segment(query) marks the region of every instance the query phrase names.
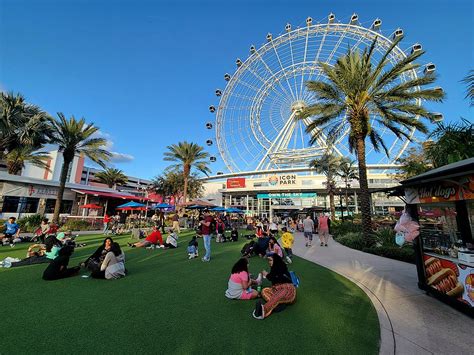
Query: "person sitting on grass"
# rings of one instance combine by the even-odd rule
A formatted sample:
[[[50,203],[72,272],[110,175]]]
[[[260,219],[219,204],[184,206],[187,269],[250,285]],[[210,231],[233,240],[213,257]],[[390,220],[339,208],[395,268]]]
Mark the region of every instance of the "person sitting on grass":
[[[95,271],[91,273],[91,277],[99,279],[117,279],[125,276],[125,255],[117,242],[113,242],[109,251],[106,255],[103,261],[100,266],[100,270]]]
[[[288,263],[292,263],[292,257],[293,255],[292,250],[292,246],[294,242],[294,238],[293,234],[287,231],[286,227],[282,227],[283,234],[281,240],[282,241],[282,245],[284,249],[287,256],[286,255],[286,260]]]
[[[20,233],[20,227],[16,222],[16,218],[14,217],[10,217],[7,222],[4,223],[4,235],[1,239],[2,244],[8,244],[12,247],[15,247],[14,240],[19,239]]]
[[[81,267],[86,267],[89,271],[94,272],[99,270],[103,260],[104,260],[107,253],[109,252],[112,245],[113,241],[111,237],[106,237],[103,242],[92,255],[79,265],[83,266]]]
[[[73,247],[69,246],[64,246],[59,252],[58,257],[53,260],[44,271],[42,278],[47,281],[56,280],[69,277],[74,276],[78,274],[80,270],[79,266],[71,268],[67,268],[69,261],[70,257],[74,251]]]
[[[230,241],[234,242],[238,241],[238,239],[239,235],[236,227],[234,227],[231,232],[231,237]]]
[[[191,240],[188,244],[187,252],[188,252],[189,259],[192,259],[198,257],[198,244],[197,237],[195,236],[193,236]]]
[[[128,243],[128,247],[129,246],[133,248],[135,247],[138,248],[142,247],[144,248],[152,246],[152,245],[155,246],[159,244],[160,247],[163,247],[163,242],[162,235],[160,231],[160,226],[154,226],[152,231],[145,239],[145,240],[137,242],[138,243]]]
[[[245,300],[254,299],[258,297],[259,295],[258,291],[251,288],[252,284],[259,285],[262,280],[262,274],[255,280],[251,280],[248,269],[249,261],[247,258],[240,258],[235,264],[232,268],[230,277],[228,283],[228,288],[225,292],[225,296],[230,299],[238,299]]]
[[[276,307],[283,304],[291,304],[295,302],[296,296],[296,289],[292,282],[291,277],[286,265],[278,254],[274,254],[268,257],[268,262],[271,269],[269,273],[264,270],[262,272],[263,277],[272,282],[272,288],[264,288],[262,291],[262,298],[267,302],[263,305],[260,300],[257,301],[255,309],[252,314],[255,319],[263,319],[269,316]]]
[[[177,248],[178,236],[175,232],[171,232],[168,236],[164,245],[164,248],[168,249],[171,248]]]
[[[281,257],[283,257],[283,253],[282,250],[275,237],[274,238],[273,236],[269,238],[268,247],[267,246],[266,256],[270,256],[274,254],[278,254]]]

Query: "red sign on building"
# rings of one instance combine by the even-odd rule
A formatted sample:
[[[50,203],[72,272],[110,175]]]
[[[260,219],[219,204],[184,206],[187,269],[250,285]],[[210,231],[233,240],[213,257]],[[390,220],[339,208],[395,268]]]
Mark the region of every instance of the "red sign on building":
[[[246,187],[245,180],[247,179],[243,178],[231,178],[227,179],[227,187],[228,189],[233,188],[244,188]]]

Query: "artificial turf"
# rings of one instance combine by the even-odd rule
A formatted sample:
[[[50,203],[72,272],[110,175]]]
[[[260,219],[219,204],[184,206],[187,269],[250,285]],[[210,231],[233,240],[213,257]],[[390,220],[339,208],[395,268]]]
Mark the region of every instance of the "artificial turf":
[[[355,285],[346,279],[324,268],[296,257],[289,269],[295,271],[301,280],[296,303],[262,321],[253,319],[251,313],[254,307],[254,301],[227,300],[224,295],[231,267],[239,257],[244,241],[217,244],[212,240],[212,261],[205,264],[199,259],[187,260],[186,246],[191,234],[183,233],[180,239],[180,247],[174,250],[153,250],[124,248],[129,276],[119,280],[99,280],[79,277],[47,282],[40,279],[46,264],[4,269],[0,268],[1,320],[0,354],[37,353],[89,353],[242,354],[290,353],[307,354],[377,354],[379,349],[379,325],[376,313],[368,297]],[[96,249],[103,236],[79,236],[79,242],[87,243],[86,247],[76,249],[69,266],[77,265]],[[23,258],[27,245],[13,247],[0,247],[0,261],[7,256]],[[266,261],[254,256],[250,261],[250,272],[256,274],[264,268],[268,270]],[[129,239],[127,235],[115,238],[124,246]],[[200,257],[204,254],[203,241],[199,239]]]

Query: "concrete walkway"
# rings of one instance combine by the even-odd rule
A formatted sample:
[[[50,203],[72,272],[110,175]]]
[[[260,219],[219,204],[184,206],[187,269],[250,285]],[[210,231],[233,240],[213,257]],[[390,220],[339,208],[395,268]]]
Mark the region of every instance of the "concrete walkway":
[[[381,329],[381,341],[380,354],[474,354],[474,320],[428,295],[417,287],[417,275],[415,265],[381,257],[351,249],[339,244],[331,239],[328,247],[319,247],[319,239],[314,240],[312,247],[305,247],[303,233],[296,233],[293,251],[296,255],[332,270],[356,283],[369,296],[377,311]]]

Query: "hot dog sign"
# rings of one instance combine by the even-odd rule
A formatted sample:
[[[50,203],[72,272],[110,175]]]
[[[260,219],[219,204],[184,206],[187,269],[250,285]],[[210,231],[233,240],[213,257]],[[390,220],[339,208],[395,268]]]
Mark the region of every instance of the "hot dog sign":
[[[448,260],[442,259],[427,255],[424,255],[424,265],[427,285],[449,296],[454,297],[474,308],[474,269],[464,265],[457,265]]]

